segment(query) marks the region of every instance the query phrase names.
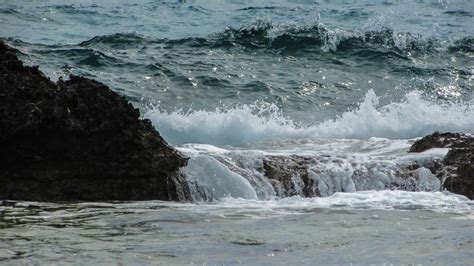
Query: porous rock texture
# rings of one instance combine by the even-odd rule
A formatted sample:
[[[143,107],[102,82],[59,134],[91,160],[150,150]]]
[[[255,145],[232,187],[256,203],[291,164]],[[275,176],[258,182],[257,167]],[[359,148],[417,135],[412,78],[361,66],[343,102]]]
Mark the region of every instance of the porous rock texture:
[[[421,152],[433,148],[451,148],[440,164],[429,169],[440,178],[444,188],[451,192],[463,195],[471,199],[474,199],[474,135],[463,133],[452,133],[448,132],[444,133],[437,132],[424,137],[413,144],[409,152]]]
[[[0,41],[0,199],[47,201],[83,200],[87,201],[108,200],[178,200],[174,179],[179,177],[179,168],[186,165],[187,159],[166,143],[148,120],[139,120],[139,111],[122,97],[97,81],[71,75],[68,81],[51,82],[37,67],[26,67],[17,57],[14,49]]]

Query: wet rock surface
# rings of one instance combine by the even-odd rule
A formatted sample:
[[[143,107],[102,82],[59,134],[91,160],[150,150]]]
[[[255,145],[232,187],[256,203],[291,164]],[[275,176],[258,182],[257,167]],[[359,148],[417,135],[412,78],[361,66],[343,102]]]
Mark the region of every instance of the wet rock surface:
[[[442,133],[436,132],[423,138],[414,143],[409,152],[421,152],[433,148],[451,148],[440,164],[430,168],[431,172],[435,174],[441,179],[443,187],[449,191],[469,197],[470,199],[474,199],[474,137],[472,134],[456,133]]]
[[[288,157],[268,156],[263,162],[265,176],[271,181],[274,188],[278,195],[282,197],[286,197],[303,194],[301,195],[307,197],[321,196],[320,192],[311,188],[315,187],[313,179],[309,178],[309,168],[313,160],[311,158],[299,156]]]
[[[278,196],[283,197],[298,195],[304,197],[314,197],[329,196],[336,192],[351,192],[367,190],[393,190],[416,191],[438,191],[440,187],[440,182],[428,169],[421,165],[416,169],[411,169],[409,165],[393,165],[393,167],[385,165],[381,162],[377,163],[370,163],[354,167],[341,160],[336,159],[332,159],[334,168],[327,166],[327,158],[315,157],[305,157],[299,156],[287,157],[269,156],[264,159],[264,175],[273,182],[272,183]]]
[[[329,196],[337,192],[349,192],[369,190],[393,190],[416,191],[440,191],[440,181],[428,168],[435,164],[430,160],[420,160],[415,167],[410,164],[398,163],[388,160],[368,160],[362,163],[358,158],[352,159],[344,156],[322,155],[307,155],[303,156],[293,155],[264,155],[244,156],[234,153],[216,156],[216,158],[233,172],[238,174],[248,180],[253,187],[259,188],[256,192],[259,198],[266,199],[274,197],[282,198],[295,196],[306,197],[322,197]]]
[[[432,135],[428,135],[417,141],[410,148],[409,152],[422,152],[429,149],[434,148],[453,148],[455,149],[460,148],[464,149],[465,148],[469,148],[474,149],[474,136],[469,134],[459,133],[455,133],[445,132],[447,133],[434,132]]]
[[[178,200],[173,179],[177,177],[179,168],[186,165],[187,159],[166,143],[148,120],[140,120],[138,110],[106,86],[93,80],[75,76],[66,81],[52,82],[39,71],[37,67],[27,67],[17,58],[15,50],[0,41],[0,199],[36,200],[41,201],[72,200]]]

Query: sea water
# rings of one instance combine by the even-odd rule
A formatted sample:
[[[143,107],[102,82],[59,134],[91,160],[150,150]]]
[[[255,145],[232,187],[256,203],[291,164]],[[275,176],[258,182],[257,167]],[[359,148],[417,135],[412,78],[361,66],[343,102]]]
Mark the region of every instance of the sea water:
[[[415,140],[434,131],[474,133],[474,3],[468,0],[454,1],[172,1],[129,0],[125,1],[87,1],[42,0],[38,1],[0,1],[0,38],[19,50],[21,59],[31,65],[37,65],[53,80],[73,74],[100,80],[132,102],[170,144],[190,158],[188,166],[181,169],[191,188],[191,197],[175,203],[153,201],[145,202],[51,203],[3,201],[0,208],[0,262],[7,264],[29,263],[180,264],[262,264],[266,265],[311,264],[405,264],[472,265],[474,259],[473,200],[440,190],[440,181],[424,167],[416,170],[414,185],[404,190],[392,186],[399,172],[414,163],[425,165],[446,155],[447,149],[435,149],[417,154],[407,154],[408,149]],[[276,185],[265,177],[263,161],[275,158],[302,158],[310,158],[307,175],[319,185],[312,188],[322,197],[304,198],[301,177],[293,176],[291,189]]]

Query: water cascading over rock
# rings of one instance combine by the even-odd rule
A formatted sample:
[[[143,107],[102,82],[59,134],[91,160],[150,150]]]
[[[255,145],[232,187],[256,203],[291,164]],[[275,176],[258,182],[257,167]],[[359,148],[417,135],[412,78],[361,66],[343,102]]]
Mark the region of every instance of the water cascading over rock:
[[[413,155],[407,160],[391,161],[393,160],[352,157],[325,154],[317,155],[266,154],[255,151],[229,151],[216,154],[190,154],[190,164],[182,172],[187,177],[186,184],[179,194],[185,200],[190,198],[195,201],[221,199],[225,197],[237,197],[251,199],[257,198],[262,200],[296,196],[305,197],[323,197],[330,196],[337,192],[351,192],[367,190],[439,191],[442,189],[440,180],[428,169],[440,161],[439,155]]]

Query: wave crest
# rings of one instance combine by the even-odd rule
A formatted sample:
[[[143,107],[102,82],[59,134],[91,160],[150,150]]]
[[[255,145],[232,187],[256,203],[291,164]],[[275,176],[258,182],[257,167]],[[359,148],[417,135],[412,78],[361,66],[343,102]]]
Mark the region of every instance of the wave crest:
[[[372,30],[362,30],[354,31],[338,29],[331,29],[318,22],[311,25],[307,25],[295,23],[279,24],[264,20],[259,20],[252,24],[239,29],[227,28],[222,35],[222,39],[229,41],[233,41],[245,46],[261,48],[272,48],[289,50],[307,48],[315,46],[326,52],[344,51],[362,48],[378,48],[393,49],[401,51],[409,51],[413,50],[424,51],[429,51],[435,47],[438,41],[434,39],[426,38],[419,34],[397,32],[388,27],[382,27]]]
[[[280,139],[312,139],[316,138],[339,139],[343,138],[356,139],[367,139],[373,137],[396,139],[408,139],[422,136],[437,131],[474,132],[474,106],[469,103],[438,104],[424,99],[419,91],[413,91],[407,94],[402,101],[379,107],[379,99],[373,90],[367,93],[363,102],[355,109],[344,113],[335,119],[329,120],[316,125],[303,126],[284,116],[276,106],[271,104],[263,105],[244,105],[228,109],[222,108],[211,111],[200,110],[185,112],[181,110],[170,112],[164,112],[156,108],[150,109],[145,115],[161,133],[166,140],[174,144],[195,143],[238,146],[245,144]]]
[[[450,42],[437,39],[433,37],[426,37],[420,34],[405,32],[399,32],[387,26],[381,26],[358,30],[332,29],[317,21],[309,24],[292,22],[288,23],[277,23],[266,20],[258,20],[253,23],[239,28],[227,27],[224,31],[204,37],[191,37],[179,39],[171,39],[149,38],[136,33],[118,33],[110,35],[98,36],[79,44],[79,46],[93,47],[103,45],[124,48],[144,44],[150,44],[181,45],[193,47],[229,47],[240,46],[252,49],[267,49],[282,52],[292,52],[300,50],[310,50],[314,52],[330,52],[334,53],[355,52],[365,54],[367,50],[397,55],[399,57],[408,52],[435,53],[441,51],[455,52],[459,51],[466,52],[472,51],[472,43],[474,39],[468,37]]]

